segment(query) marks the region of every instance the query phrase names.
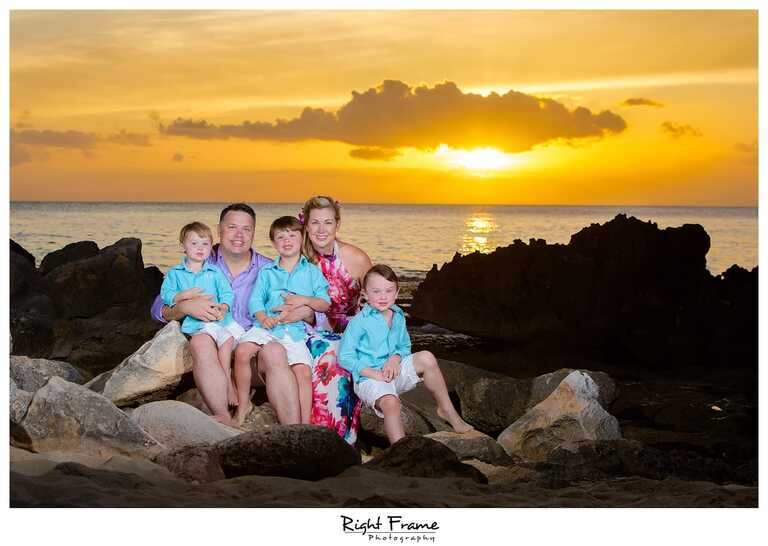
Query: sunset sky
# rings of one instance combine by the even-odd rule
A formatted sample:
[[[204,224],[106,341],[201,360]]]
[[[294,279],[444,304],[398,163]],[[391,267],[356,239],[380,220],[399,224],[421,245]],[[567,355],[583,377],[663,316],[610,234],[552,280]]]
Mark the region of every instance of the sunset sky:
[[[588,11],[270,12],[110,11],[94,12],[16,11],[11,13],[11,199],[67,201],[201,201],[298,202],[313,194],[330,194],[345,202],[414,203],[620,204],[757,206],[757,15],[755,11]]]

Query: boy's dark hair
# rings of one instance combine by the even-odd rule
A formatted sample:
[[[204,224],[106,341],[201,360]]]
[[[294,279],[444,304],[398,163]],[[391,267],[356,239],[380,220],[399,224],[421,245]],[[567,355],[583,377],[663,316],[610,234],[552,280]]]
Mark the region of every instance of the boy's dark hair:
[[[273,221],[269,230],[269,237],[271,241],[274,241],[274,236],[277,231],[285,230],[303,232],[303,226],[297,217],[292,216],[282,216]]]
[[[200,222],[196,221],[183,226],[180,232],[179,240],[181,244],[184,244],[186,237],[191,232],[197,233],[196,234],[201,237],[207,237],[213,244],[213,237],[210,228],[206,225]]]
[[[370,268],[364,277],[363,282],[363,288],[366,288],[369,277],[373,274],[377,274],[379,275],[388,281],[395,283],[397,289],[399,288],[399,284],[397,276],[393,269],[387,265],[383,264],[377,264]]]
[[[228,212],[233,211],[237,211],[244,212],[251,216],[255,224],[255,213],[253,209],[248,205],[244,203],[235,203],[229,205],[222,210],[220,214],[219,222],[223,221],[223,219]]]

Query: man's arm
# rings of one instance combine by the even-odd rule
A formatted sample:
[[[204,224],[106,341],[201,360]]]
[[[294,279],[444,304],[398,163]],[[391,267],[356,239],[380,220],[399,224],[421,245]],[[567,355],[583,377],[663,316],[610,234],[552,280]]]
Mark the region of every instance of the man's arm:
[[[151,315],[154,320],[164,323],[174,320],[182,321],[184,317],[189,315],[203,321],[216,321],[221,319],[224,315],[215,304],[211,303],[211,295],[206,294],[200,297],[180,302],[172,307],[164,305],[160,297],[156,297],[151,309]]]

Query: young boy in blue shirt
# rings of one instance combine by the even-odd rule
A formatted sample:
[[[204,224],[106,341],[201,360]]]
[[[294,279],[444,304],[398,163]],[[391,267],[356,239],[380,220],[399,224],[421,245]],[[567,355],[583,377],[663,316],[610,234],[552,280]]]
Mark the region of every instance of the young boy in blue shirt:
[[[184,317],[181,327],[181,332],[190,335],[208,335],[213,338],[218,348],[218,356],[220,364],[230,379],[228,387],[228,402],[232,405],[237,403],[235,388],[230,376],[230,361],[232,352],[244,330],[232,317],[230,312],[234,298],[233,289],[221,270],[207,261],[211,253],[212,245],[212,233],[209,227],[199,222],[192,222],[181,229],[179,238],[184,254],[180,264],[168,271],[161,286],[160,297],[165,305],[171,307],[183,300],[198,296],[200,291],[212,295],[212,302],[217,304],[225,315],[222,320],[213,322],[203,322],[191,316]]]
[[[284,303],[295,305],[305,305],[317,312],[326,312],[329,307],[328,283],[319,267],[309,262],[301,253],[303,226],[298,219],[292,216],[285,216],[274,220],[269,231],[270,239],[279,256],[274,262],[263,267],[260,272],[250,298],[248,307],[249,313],[255,317],[257,323],[240,338],[240,344],[251,343],[262,345],[272,342],[278,342],[285,348],[288,362],[296,380],[300,409],[301,423],[310,423],[312,400],[312,357],[306,345],[307,335],[303,321],[283,323],[283,314],[272,310]],[[250,363],[241,367],[235,369],[239,402],[234,420],[241,425],[250,408]]]
[[[473,430],[458,414],[449,397],[444,379],[434,356],[430,351],[421,351],[412,355],[410,340],[403,311],[395,303],[399,290],[397,276],[388,265],[375,265],[366,274],[363,280],[363,293],[367,301],[362,310],[349,321],[341,342],[339,360],[341,366],[352,373],[355,392],[364,403],[373,409],[378,416],[384,418],[384,427],[389,440],[393,444],[405,435],[400,409],[399,394],[409,391],[422,381],[433,396],[437,404],[437,414],[459,434]]]

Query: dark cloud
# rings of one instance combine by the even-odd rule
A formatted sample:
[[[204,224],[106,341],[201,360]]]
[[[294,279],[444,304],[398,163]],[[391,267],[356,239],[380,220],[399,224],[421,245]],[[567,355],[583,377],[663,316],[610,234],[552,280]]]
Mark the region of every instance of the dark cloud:
[[[704,135],[699,129],[687,124],[680,124],[668,121],[662,123],[660,127],[662,131],[673,138],[692,137],[700,137]]]
[[[435,149],[441,144],[464,149],[486,146],[493,146],[508,152],[521,152],[548,141],[598,137],[623,131],[627,125],[623,118],[609,111],[594,113],[582,106],[570,111],[562,103],[513,91],[500,95],[493,93],[488,96],[464,93],[451,81],[431,87],[411,87],[397,80],[386,80],[379,86],[361,93],[353,92],[352,99],[335,112],[306,107],[299,117],[289,120],[279,119],[273,123],[246,121],[238,125],[215,125],[206,121],[179,118],[167,125],[160,124],[159,129],[164,134],[203,139],[241,138],[273,141],[326,140],[343,142],[364,148],[392,149],[401,148]]]
[[[395,149],[375,148],[355,148],[349,152],[349,155],[354,158],[368,160],[378,160],[389,161],[401,153]]]
[[[108,135],[103,139],[107,142],[120,145],[139,146],[144,147],[151,146],[149,135],[140,133],[129,133],[122,129],[119,133]]]
[[[40,130],[28,129],[19,131],[11,129],[11,142],[31,146],[37,146],[54,147],[87,150],[91,148],[97,143],[99,139],[98,135],[76,131],[66,131]]]
[[[11,166],[33,160],[29,148],[46,148],[50,147],[57,148],[74,149],[82,151],[85,157],[93,157],[93,150],[97,145],[107,143],[132,146],[151,146],[149,135],[137,133],[130,133],[124,130],[117,133],[104,136],[97,134],[71,130],[66,131],[23,129],[25,130],[10,129],[10,141],[12,157]],[[37,151],[35,156],[38,160],[41,156]]]
[[[644,98],[629,98],[624,101],[621,106],[629,107],[634,106],[648,106],[653,107],[660,108],[664,107],[664,104],[650,99]]]
[[[12,140],[10,146],[10,163],[11,167],[13,167],[23,163],[33,160],[29,151],[25,146],[19,144],[15,144]]]
[[[171,158],[173,162],[182,162],[184,159],[184,155],[178,152],[176,152]]]
[[[33,127],[29,120],[30,120],[31,114],[29,110],[25,109],[18,117],[17,121],[14,124],[14,128],[18,129],[22,129],[29,128]]]
[[[757,141],[754,141],[750,144],[740,142],[735,144],[734,147],[737,150],[749,154],[757,154],[758,149]]]

